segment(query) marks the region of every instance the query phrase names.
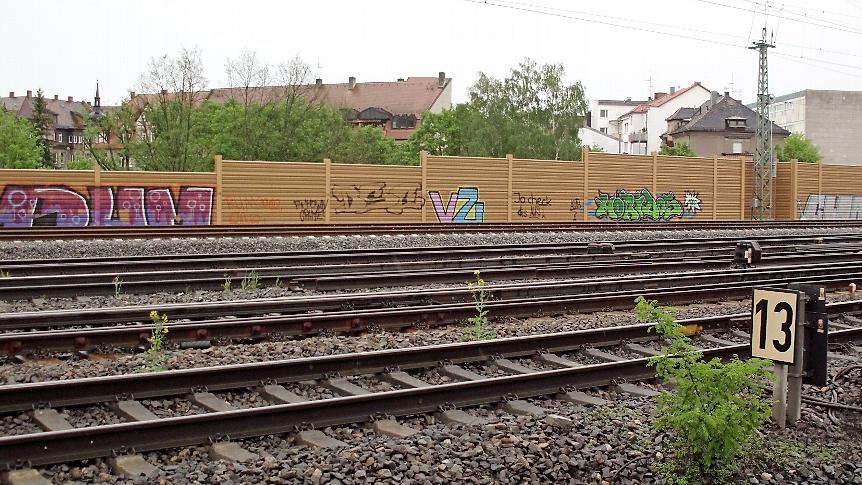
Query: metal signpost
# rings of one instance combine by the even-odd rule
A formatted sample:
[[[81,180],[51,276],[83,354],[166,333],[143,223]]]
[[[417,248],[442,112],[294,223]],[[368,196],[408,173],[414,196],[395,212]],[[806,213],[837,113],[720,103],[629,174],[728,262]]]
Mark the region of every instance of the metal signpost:
[[[779,427],[784,428],[786,424],[793,424],[801,418],[802,383],[825,386],[827,378],[828,322],[826,309],[825,288],[813,285],[794,284],[788,289],[757,288],[753,290],[752,304],[751,356],[772,360],[775,364],[776,381],[773,393],[773,416]]]

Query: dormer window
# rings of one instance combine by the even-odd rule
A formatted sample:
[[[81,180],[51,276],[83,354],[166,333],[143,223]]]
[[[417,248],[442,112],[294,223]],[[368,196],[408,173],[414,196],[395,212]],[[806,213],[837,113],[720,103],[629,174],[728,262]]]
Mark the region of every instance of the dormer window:
[[[745,118],[737,117],[725,118],[726,128],[729,129],[745,129],[747,126],[747,121]]]
[[[392,117],[392,129],[411,129],[416,127],[416,116],[412,114],[408,115],[397,115]]]

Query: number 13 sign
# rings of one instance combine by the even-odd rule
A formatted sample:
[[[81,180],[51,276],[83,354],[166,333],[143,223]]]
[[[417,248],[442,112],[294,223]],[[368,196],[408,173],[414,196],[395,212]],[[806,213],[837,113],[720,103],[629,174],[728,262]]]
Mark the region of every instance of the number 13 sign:
[[[754,289],[752,303],[752,328],[751,353],[753,357],[765,358],[778,362],[793,365],[796,340],[797,305],[799,296],[798,292],[794,290],[766,289]]]

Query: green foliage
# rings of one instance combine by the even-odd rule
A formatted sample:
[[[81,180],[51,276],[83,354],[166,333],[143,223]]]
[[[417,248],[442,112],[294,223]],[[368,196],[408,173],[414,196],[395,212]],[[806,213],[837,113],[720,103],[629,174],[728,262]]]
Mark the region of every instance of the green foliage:
[[[475,303],[476,315],[467,319],[470,324],[465,330],[463,340],[467,341],[484,340],[493,339],[497,337],[496,333],[487,329],[488,321],[487,316],[489,312],[486,308],[488,299],[491,297],[486,289],[486,283],[482,278],[479,270],[474,270],[475,284],[472,281],[467,283],[468,288],[471,292]]]
[[[590,152],[596,152],[601,153],[605,152],[604,148],[598,145],[593,145],[589,147],[588,147]]]
[[[37,136],[37,142],[39,145],[41,153],[41,162],[44,167],[53,167],[53,161],[51,157],[49,140],[53,139],[53,135],[50,131],[50,120],[43,92],[40,87],[33,99],[33,112],[30,121],[33,125]]]
[[[31,169],[42,168],[42,149],[39,143],[38,136],[33,126],[30,122],[18,118],[4,109],[0,109],[0,168],[17,169]]]
[[[115,276],[113,280],[114,290],[114,297],[118,300],[121,294],[123,281],[119,276]]]
[[[562,65],[549,64],[539,65],[528,57],[512,70],[508,78],[499,80],[480,73],[480,77],[470,89],[470,101],[438,114],[426,113],[419,128],[405,145],[405,149],[412,158],[422,149],[437,155],[479,156],[502,157],[511,154],[520,158],[575,160],[580,158],[580,142],[577,131],[584,125],[586,106],[583,87],[580,83],[566,84],[563,80],[565,73]]]
[[[94,170],[93,158],[86,156],[81,156],[73,160],[67,162],[65,168],[67,170]]]
[[[662,144],[659,151],[659,155],[693,157],[697,156],[688,144],[680,142],[677,142],[672,147]]]
[[[229,275],[225,275],[225,278],[222,286],[223,288],[223,293],[227,294],[232,292],[232,281]]]
[[[658,306],[656,302],[639,297],[636,301],[635,313],[639,321],[654,323],[653,329],[669,341],[669,345],[663,348],[661,354],[650,359],[649,365],[654,367],[658,378],[674,384],[672,392],[664,392],[658,397],[653,425],[658,432],[671,431],[676,437],[672,443],[675,459],[665,467],[685,483],[722,483],[732,472],[742,445],[748,442],[770,415],[770,401],[761,397],[771,375],[766,369],[772,362],[754,358],[744,361],[735,357],[726,363],[717,358],[704,362],[702,353],[695,350],[682,328],[675,320],[673,309]]]
[[[136,137],[135,118],[133,109],[127,99],[119,107],[103,113],[101,118],[96,119],[89,115],[85,117],[85,123],[83,135],[84,145],[87,154],[86,159],[92,168],[97,163],[103,170],[129,170],[133,155],[146,156],[146,152],[140,148],[144,147]]]
[[[810,163],[814,163],[820,160],[821,156],[818,149],[811,140],[806,138],[801,133],[794,133],[786,137],[783,146],[780,145],[776,147],[776,155],[779,161],[786,162],[796,159],[801,162]]]
[[[243,291],[257,290],[260,286],[259,279],[259,275],[255,271],[251,271],[242,278],[241,283],[241,287]]]
[[[165,364],[167,357],[164,353],[163,347],[166,337],[169,332],[167,325],[169,321],[166,314],[159,315],[158,311],[152,310],[149,315],[153,325],[151,332],[151,336],[147,339],[150,345],[146,352],[145,359],[147,372],[160,372],[166,370]]]

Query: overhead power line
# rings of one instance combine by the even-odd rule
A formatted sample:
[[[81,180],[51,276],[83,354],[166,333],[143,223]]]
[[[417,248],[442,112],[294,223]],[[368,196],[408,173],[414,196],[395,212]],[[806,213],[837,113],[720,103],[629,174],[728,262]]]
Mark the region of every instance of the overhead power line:
[[[862,35],[862,30],[827,25],[807,20],[786,16],[786,20],[832,30],[840,31],[857,35]],[[716,6],[748,12],[761,13],[751,8],[737,6],[710,0],[696,0],[702,3],[710,4]]]

